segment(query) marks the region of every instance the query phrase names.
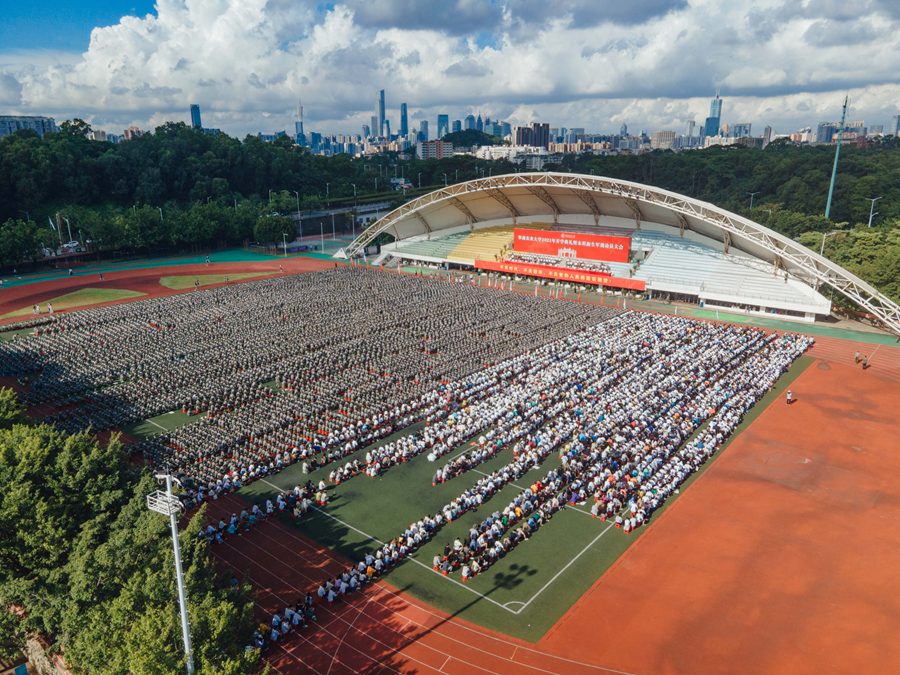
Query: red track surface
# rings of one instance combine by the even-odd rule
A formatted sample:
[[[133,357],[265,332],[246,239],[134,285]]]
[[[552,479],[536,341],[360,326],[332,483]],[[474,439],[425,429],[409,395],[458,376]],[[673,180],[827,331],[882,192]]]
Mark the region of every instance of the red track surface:
[[[810,355],[822,359],[793,384],[796,405],[773,405],[660,517],[536,646],[447,616],[380,581],[332,608],[319,607],[319,623],[288,638],[267,656],[279,674],[416,673],[746,673],[892,672],[900,657],[900,583],[895,572],[900,510],[900,457],[895,452],[900,404],[900,348],[818,337]],[[277,521],[270,521],[248,534],[213,549],[219,567],[250,572],[251,583],[258,589],[258,616],[266,619],[347,566],[346,561]],[[0,314],[86,287],[126,288],[157,296],[178,294],[159,285],[159,277],[275,271],[280,263],[291,273],[332,267],[331,261],[291,257],[284,261],[163,267],[106,272],[102,284],[76,276],[5,290]],[[217,517],[242,508],[240,500],[228,495],[211,505],[210,516]],[[852,363],[857,350],[870,357],[867,372]],[[41,405],[28,412],[39,419],[48,411]]]
[[[601,673],[610,671],[569,657],[549,655],[529,643],[488,631],[423,604],[381,581],[330,607],[323,603],[317,607],[319,622],[290,636],[267,655],[276,672],[291,675],[298,673],[338,674],[371,673],[467,674],[472,673]],[[314,593],[319,584],[345,570],[349,563],[273,518],[249,533],[212,548],[220,568],[231,568],[239,579],[249,569],[251,582],[258,592],[257,616],[268,623],[273,613],[282,611],[308,592]],[[234,495],[227,495],[210,504],[209,515],[216,519],[248,506]]]
[[[173,290],[160,285],[160,278],[168,276],[194,276],[214,274],[219,275],[260,272],[279,272],[279,265],[284,265],[284,273],[297,273],[332,268],[336,263],[321,259],[301,257],[288,258],[259,262],[221,263],[192,265],[181,265],[104,271],[104,281],[99,281],[99,274],[63,278],[11,287],[4,290],[0,304],[0,316],[36,304],[44,304],[61,295],[88,288],[126,289],[144,293],[149,297],[159,297],[179,294],[193,290]],[[28,315],[0,320],[0,324],[13,323],[32,318]],[[93,305],[90,307],[100,307],[147,298],[134,298]],[[232,282],[228,285],[256,280],[252,278]],[[213,288],[219,284],[202,287],[206,289]]]

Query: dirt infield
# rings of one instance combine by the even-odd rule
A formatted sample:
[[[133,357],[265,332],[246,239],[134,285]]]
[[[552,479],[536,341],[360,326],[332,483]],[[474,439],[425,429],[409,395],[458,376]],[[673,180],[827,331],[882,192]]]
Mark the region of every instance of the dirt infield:
[[[698,482],[674,504],[538,644],[557,655],[592,654],[592,661],[631,673],[751,673],[892,672],[900,658],[900,581],[897,574],[897,542],[900,537],[900,460],[895,444],[900,435],[900,392],[894,382],[849,365],[818,361],[793,384],[794,405],[774,404],[744,432]]]
[[[174,276],[196,276],[214,274],[265,273],[278,272],[282,264],[285,273],[299,273],[331,268],[336,264],[345,264],[309,257],[291,257],[284,259],[272,258],[271,261],[226,263],[168,266],[116,270],[103,273],[104,280],[99,282],[99,274],[67,277],[7,288],[0,297],[0,316],[34,304],[43,304],[63,294],[89,288],[122,288],[143,293],[150,297],[159,297],[194,291],[172,290],[160,284],[160,278]],[[0,325],[32,318],[28,315],[0,320]],[[133,301],[126,299],[90,306],[99,307]],[[229,285],[249,282],[254,278],[237,281],[230,280]],[[215,288],[213,284],[203,289]]]

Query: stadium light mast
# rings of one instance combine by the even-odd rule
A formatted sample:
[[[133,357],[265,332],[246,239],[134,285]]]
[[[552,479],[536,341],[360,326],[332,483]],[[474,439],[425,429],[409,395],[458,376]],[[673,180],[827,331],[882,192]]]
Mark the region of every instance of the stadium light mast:
[[[884,197],[880,197],[876,198],[868,198],[869,201],[871,201],[870,214],[868,222],[868,227],[871,229],[873,216],[878,214],[873,214],[875,201],[876,201]]]
[[[835,182],[839,156],[847,110],[849,103],[849,95],[847,95],[844,102],[842,116],[839,130],[838,139],[831,180],[827,202],[825,214],[826,219],[829,219],[832,199]]]
[[[157,474],[157,478],[166,478],[166,492],[157,491],[147,496],[147,505],[149,510],[169,516],[171,526],[180,609],[184,647],[187,660],[187,675],[194,675],[194,664],[189,627],[184,578],[182,567],[176,514],[180,513],[183,508],[181,501],[172,492],[172,477],[168,472],[164,474]]]

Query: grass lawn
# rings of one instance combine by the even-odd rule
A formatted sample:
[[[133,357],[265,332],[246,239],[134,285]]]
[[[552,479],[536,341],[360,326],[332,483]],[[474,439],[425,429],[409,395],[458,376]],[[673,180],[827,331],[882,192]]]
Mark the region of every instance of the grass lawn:
[[[199,280],[200,286],[205,286],[224,283],[224,275],[220,274],[211,275],[187,276],[176,276],[164,277],[160,279],[161,285],[174,290],[181,290],[194,287],[195,280]],[[272,272],[264,272],[262,273],[247,273],[227,274],[229,281],[241,280],[251,278],[267,276],[276,273]]]
[[[86,288],[60,296],[49,301],[54,307],[55,311],[108,302],[145,296],[147,294],[123,289]],[[27,316],[33,312],[30,306],[7,314],[0,318]],[[46,312],[46,303],[42,303],[42,311]]]
[[[484,519],[488,513],[502,509],[520,489],[560,464],[555,453],[539,468],[532,471],[515,485],[509,485],[476,512],[470,512],[440,530],[434,539],[385,575],[389,583],[442,610],[482,626],[535,643],[647,528],[628,535],[607,522],[590,517],[590,504],[566,508],[486,572],[463,585],[459,571],[446,578],[432,570],[431,559],[458,536],[463,539],[471,525]],[[311,512],[298,522],[287,516],[285,522],[355,562],[379,542],[388,541],[402,532],[412,521],[435,512],[477,481],[481,474],[473,471],[433,488],[430,480],[437,467],[469,446],[468,442],[434,464],[421,455],[373,479],[362,474],[330,490],[332,502],[323,510]],[[277,494],[273,486],[284,490],[310,479],[315,483],[328,476],[332,466],[304,475],[298,463],[275,475],[239,490],[240,496],[254,504]],[[763,399],[747,415],[732,438],[736,437],[771,403],[779,399],[794,380],[815,360],[803,355]],[[505,450],[477,470],[489,473],[512,460],[512,450]],[[727,442],[715,457],[681,486],[682,493],[727,447]],[[675,501],[670,499],[653,516],[654,520]],[[354,455],[364,461],[365,450]]]
[[[202,418],[199,416],[190,416],[179,410],[167,413],[142,421],[123,426],[121,431],[141,441],[149,437],[160,433],[164,431],[170,431],[194,422]]]

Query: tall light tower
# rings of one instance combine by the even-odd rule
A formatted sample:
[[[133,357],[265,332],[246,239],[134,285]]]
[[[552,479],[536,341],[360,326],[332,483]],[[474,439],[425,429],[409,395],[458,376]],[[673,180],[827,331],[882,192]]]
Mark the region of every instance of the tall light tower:
[[[874,205],[875,201],[879,200],[883,197],[876,198],[867,198],[871,203],[869,220],[868,221],[868,227],[871,228],[872,224],[873,216],[877,214],[873,213],[874,209]]]
[[[182,567],[176,514],[180,513],[183,508],[181,501],[172,493],[172,476],[167,473],[156,475],[157,479],[166,478],[166,492],[157,491],[147,496],[147,505],[150,510],[170,517],[176,572],[184,647],[187,660],[187,675],[194,675],[194,666],[189,627],[183,571]]]
[[[838,164],[838,160],[839,156],[847,110],[849,105],[849,94],[845,98],[839,132],[835,158],[833,168],[827,203],[825,214],[827,220],[830,216],[830,211]]]

